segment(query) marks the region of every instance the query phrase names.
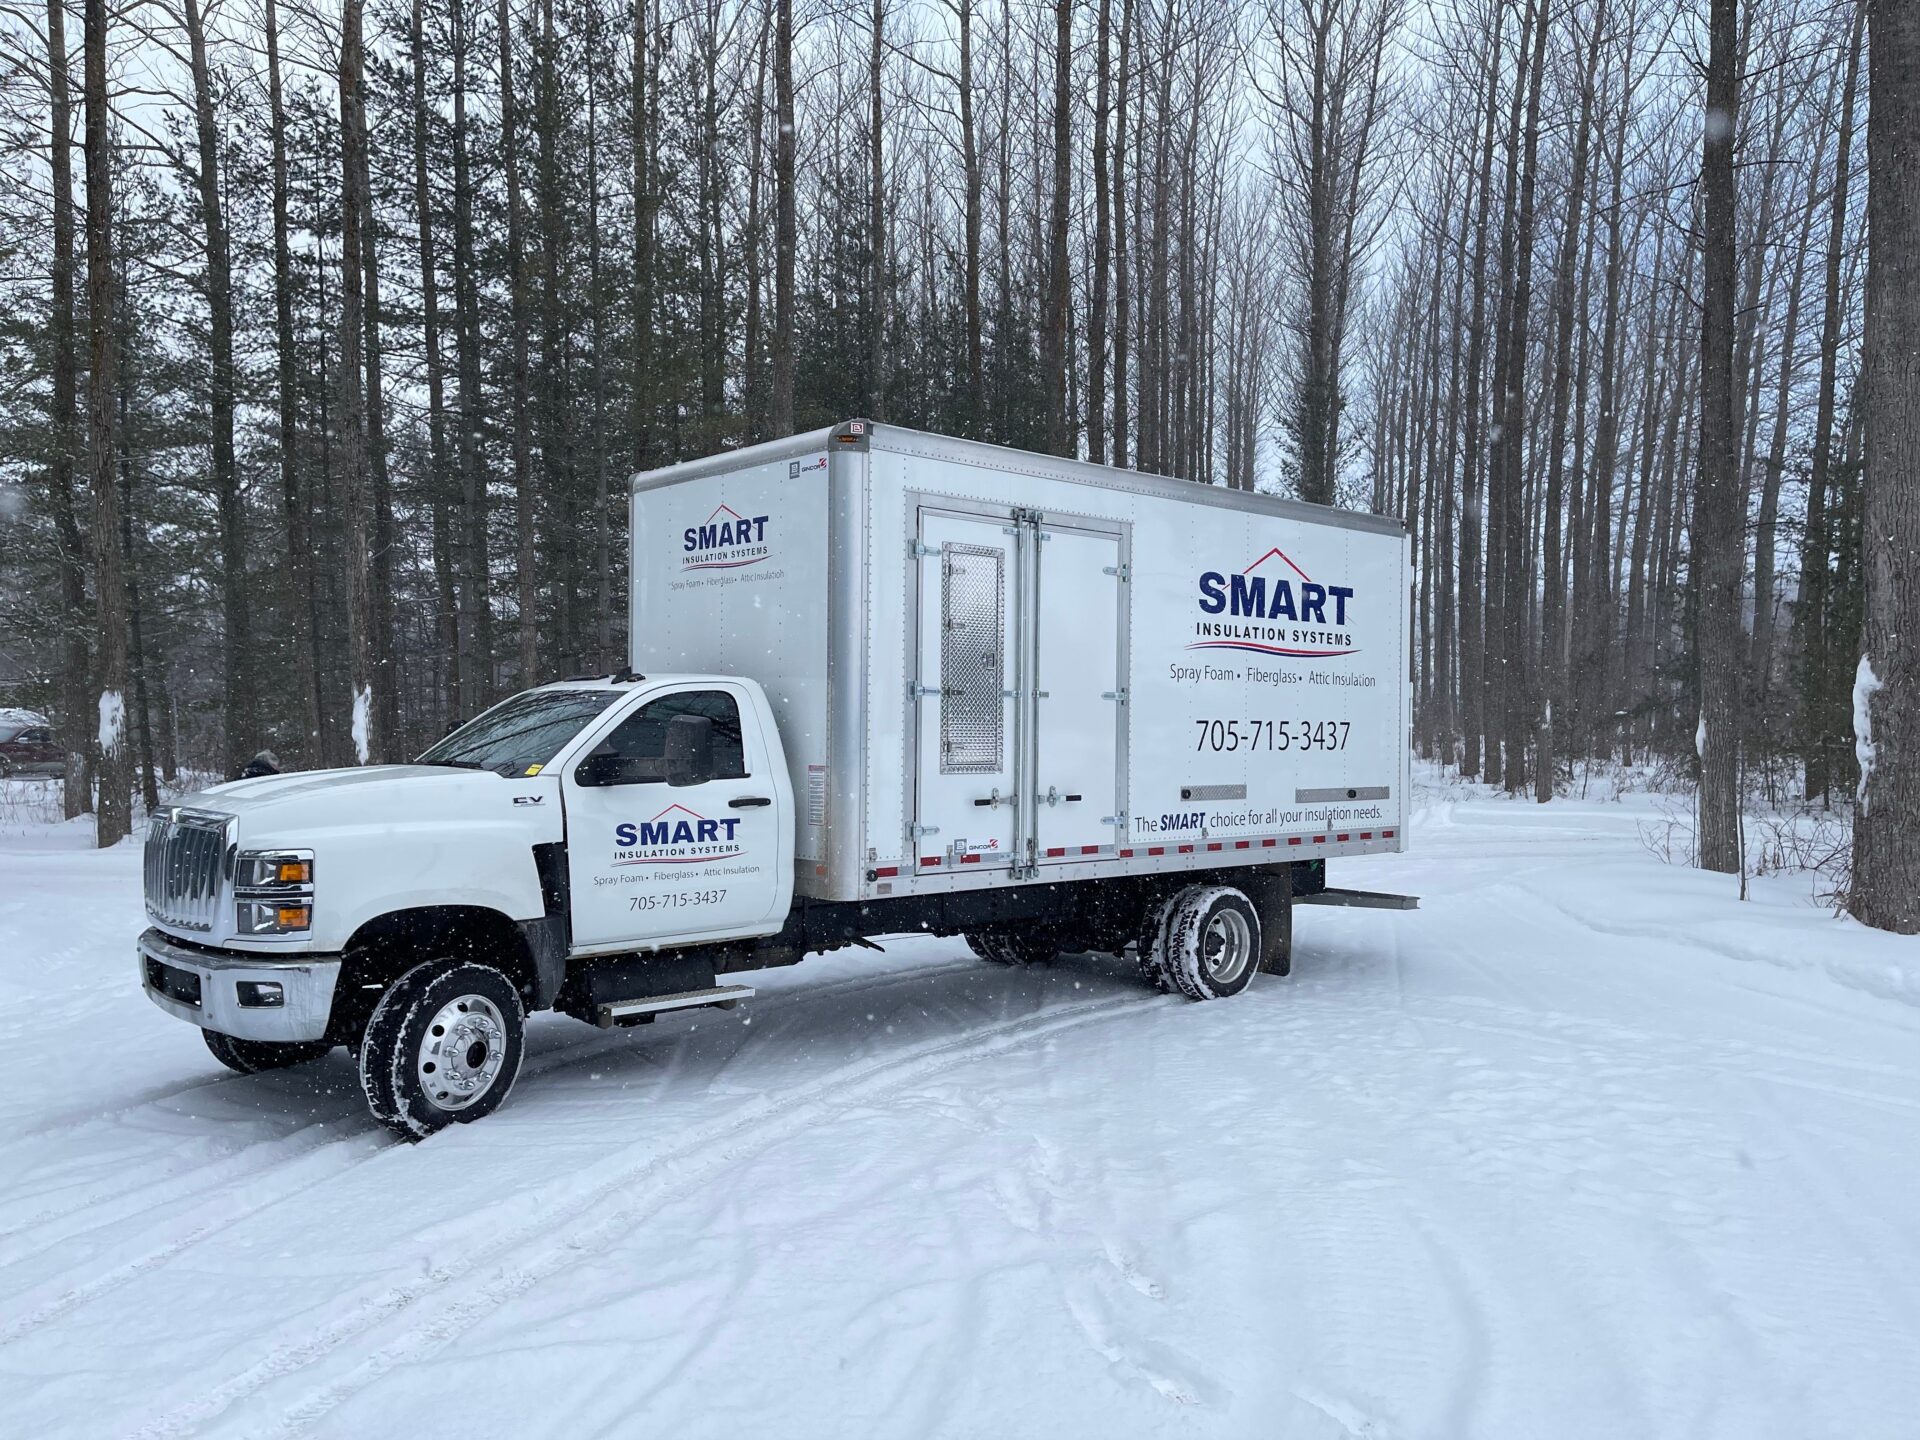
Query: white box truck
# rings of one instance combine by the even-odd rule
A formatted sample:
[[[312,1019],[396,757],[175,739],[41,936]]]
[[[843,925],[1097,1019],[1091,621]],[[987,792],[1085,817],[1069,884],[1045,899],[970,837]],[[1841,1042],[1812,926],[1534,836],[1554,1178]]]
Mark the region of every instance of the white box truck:
[[[201,1026],[216,1057],[243,1072],[304,1062],[339,1044],[355,1050],[372,1113],[415,1137],[496,1109],[518,1073],[525,1013],[552,1007],[601,1026],[647,1022],[672,1009],[736,1005],[753,991],[725,978],[893,932],[961,935],[985,961],[1033,965],[1065,952],[1136,950],[1148,981],[1199,1000],[1237,995],[1260,972],[1287,973],[1294,898],[1326,898],[1325,859],[1402,849],[1409,778],[1409,544],[1398,521],[856,421],[633,478],[630,672],[549,683],[502,701],[407,764],[263,777],[214,787],[156,815],[147,838],[143,983],[158,1006]]]

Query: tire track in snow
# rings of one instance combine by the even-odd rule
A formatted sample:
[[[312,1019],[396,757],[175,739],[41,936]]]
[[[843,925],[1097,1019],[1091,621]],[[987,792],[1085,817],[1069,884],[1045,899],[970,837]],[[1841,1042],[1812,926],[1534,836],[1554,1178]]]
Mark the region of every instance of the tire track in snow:
[[[163,1243],[114,1263],[77,1283],[62,1275],[14,1299],[25,1311],[0,1328],[0,1348],[11,1344],[86,1303],[119,1288],[256,1213],[348,1171],[379,1152],[399,1144],[369,1133],[301,1147],[294,1156],[261,1170],[251,1181],[294,1179],[294,1184],[277,1183],[271,1196],[263,1200],[250,1200],[251,1184],[243,1182],[238,1190],[221,1188],[215,1197],[168,1222],[170,1227],[185,1222],[188,1227]],[[96,1229],[114,1224],[110,1219]]]
[[[405,1326],[286,1408],[264,1431],[233,1415],[225,1424],[248,1433],[298,1434],[396,1366],[428,1355],[535,1285],[586,1259],[686,1192],[696,1190],[744,1158],[807,1130],[876,1087],[914,1081],[1108,1017],[1176,1003],[1172,998],[1129,992],[1118,996],[1056,1007],[838,1068],[798,1090],[758,1100],[698,1129],[692,1138],[662,1152],[637,1143],[596,1169],[603,1172],[556,1206],[534,1206],[528,1219],[473,1246],[455,1247],[451,1258],[412,1281],[388,1286],[306,1337],[281,1342],[221,1384],[134,1432],[142,1440],[199,1432],[275,1381],[314,1368],[387,1323],[419,1313],[423,1300],[437,1299],[432,1316]]]
[[[0,1326],[0,1349],[18,1341],[85,1304],[107,1295],[210,1239],[323,1182],[333,1181],[403,1143],[370,1124],[352,1135],[329,1134],[324,1122],[258,1142],[206,1166],[197,1166],[131,1189],[123,1185],[96,1193],[81,1204],[43,1212],[0,1234],[0,1270],[25,1262],[51,1249],[117,1228],[134,1216],[150,1216],[160,1207],[186,1202],[188,1207],[120,1238],[143,1239],[158,1228],[169,1233],[157,1243],[125,1245],[92,1273],[76,1280],[70,1272],[54,1276],[12,1298],[19,1313]],[[940,960],[904,969],[793,988],[778,1012],[979,968],[970,960]],[[631,1053],[631,1033],[598,1031],[545,1052],[522,1070],[522,1077],[555,1074],[589,1061]],[[255,1079],[236,1075],[165,1090],[160,1101],[196,1089]],[[110,1113],[129,1114],[157,1101],[149,1099]],[[27,1247],[10,1242],[29,1236],[40,1243]],[[324,1154],[329,1163],[317,1167],[309,1162]],[[235,1164],[259,1157],[265,1164]]]

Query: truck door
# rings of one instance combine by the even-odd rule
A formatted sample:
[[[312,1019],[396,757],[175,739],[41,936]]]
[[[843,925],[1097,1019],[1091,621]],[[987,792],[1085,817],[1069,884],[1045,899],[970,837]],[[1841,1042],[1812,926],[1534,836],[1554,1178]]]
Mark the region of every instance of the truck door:
[[[793,842],[790,783],[750,696],[730,685],[705,681],[653,692],[633,709],[609,719],[563,777],[574,950],[634,948],[675,940],[770,932],[781,924],[790,888]]]
[[[1122,544],[1120,534],[1042,522],[1039,529],[1039,597],[1033,609],[1037,628],[1036,760],[1033,778],[1035,859],[1041,863],[1086,859],[1101,851],[1111,854],[1119,833],[1114,822],[1119,810],[1119,748],[1125,701],[1121,691]]]
[[[919,510],[916,679],[914,847],[924,866],[931,859],[943,866],[1012,863],[1018,806],[1015,631],[1013,616],[1019,585],[1015,527],[1005,517],[969,515],[923,507]]]

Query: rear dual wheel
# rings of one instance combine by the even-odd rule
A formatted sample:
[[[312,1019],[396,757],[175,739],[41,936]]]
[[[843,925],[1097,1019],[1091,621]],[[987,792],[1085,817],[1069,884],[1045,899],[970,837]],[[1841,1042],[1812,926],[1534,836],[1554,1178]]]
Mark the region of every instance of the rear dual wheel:
[[[1023,967],[1050,964],[1063,952],[1057,933],[1047,926],[1038,926],[1017,931],[1002,930],[967,933],[963,938],[976,956],[991,963]]]
[[[1149,981],[1162,991],[1182,993],[1195,1000],[1226,998],[1245,991],[1259,967],[1262,950],[1260,913],[1244,893],[1232,887],[1193,885],[1178,892],[1154,911],[1139,945],[1139,959]]]

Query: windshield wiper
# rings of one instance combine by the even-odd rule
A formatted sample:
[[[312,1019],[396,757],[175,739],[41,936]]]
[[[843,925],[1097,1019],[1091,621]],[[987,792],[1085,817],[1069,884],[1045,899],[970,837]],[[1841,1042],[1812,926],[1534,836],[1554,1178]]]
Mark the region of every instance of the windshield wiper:
[[[472,760],[456,759],[424,759],[414,762],[423,765],[478,770],[485,770],[490,768],[481,762]]]

